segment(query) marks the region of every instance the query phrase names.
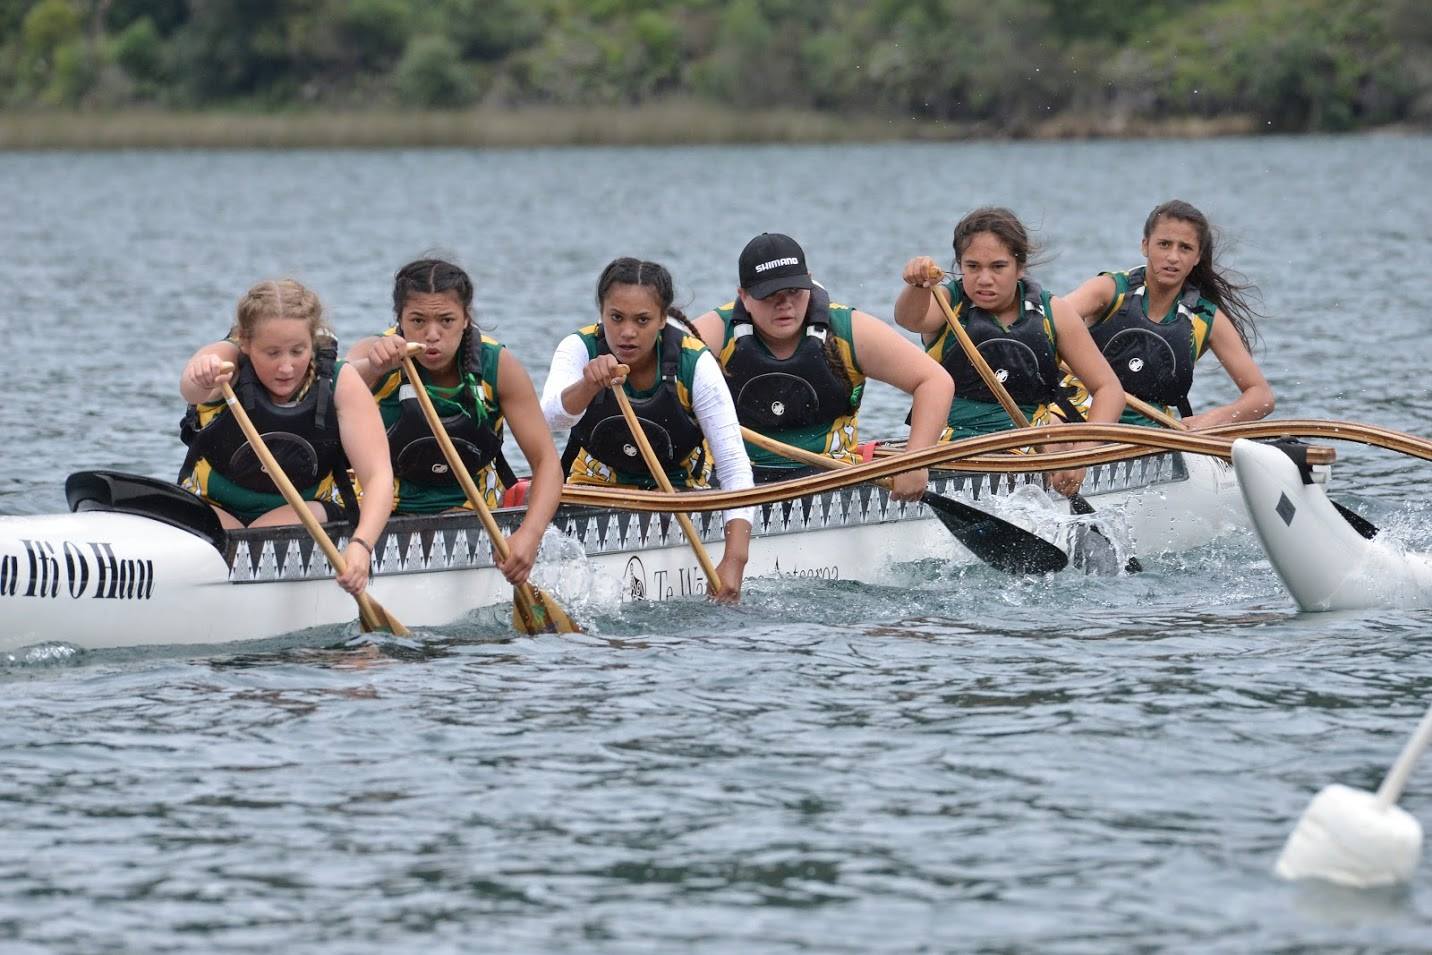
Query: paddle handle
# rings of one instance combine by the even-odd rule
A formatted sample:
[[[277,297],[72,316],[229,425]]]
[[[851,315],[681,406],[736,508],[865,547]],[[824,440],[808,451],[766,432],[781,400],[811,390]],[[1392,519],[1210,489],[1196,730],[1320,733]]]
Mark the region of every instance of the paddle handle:
[[[413,362],[411,349],[402,359],[403,368],[414,391],[425,418],[440,446],[450,468],[484,527],[500,560],[506,560],[510,552],[506,539],[471,476],[464,465],[439,416]]]
[[[827,470],[831,470],[852,466],[847,462],[842,461],[782,442],[755,431],[745,426],[741,426],[742,437],[749,443],[781,455],[789,459]]]
[[[1126,391],[1125,396],[1126,405],[1166,428],[1178,431],[1186,431],[1191,430],[1182,421],[1169,415],[1162,409],[1131,394]],[[1060,362],[1060,370],[1066,374],[1073,375],[1067,364]]]
[[[841,469],[855,466],[849,462],[839,460],[778,441],[742,425],[741,430],[744,439],[750,443],[790,459],[826,470]],[[871,482],[889,490],[892,485],[891,479],[885,478]]]
[[[1432,707],[1429,707],[1411,738],[1405,746],[1379,788],[1376,795],[1379,804],[1384,810],[1397,802],[1419,757],[1432,741]]]
[[[220,382],[220,389],[228,408],[274,484],[313,539],[323,551],[330,563],[341,576],[347,569],[346,561],[321,526],[266,444],[244,409],[228,382]],[[371,629],[384,629],[384,623],[365,591],[354,595],[364,622]],[[231,373],[234,363],[224,362],[220,370]]]
[[[1130,407],[1166,428],[1179,431],[1186,431],[1190,430],[1186,424],[1180,420],[1171,416],[1161,409],[1126,392],[1125,396],[1126,404]]]
[[[485,529],[500,560],[505,561],[510,553],[510,548],[483,496],[464,465],[444,426],[412,360],[412,356],[423,347],[411,344],[402,359],[405,374],[412,385],[417,399],[430,428],[438,442],[448,464]],[[540,602],[550,617],[557,608],[554,601],[542,594],[528,581],[514,587],[514,608],[520,622],[519,630],[529,633],[538,633],[542,630],[534,616],[534,606]],[[566,629],[573,632],[578,629],[562,611],[561,616],[567,623]]]
[[[612,384],[612,390],[649,472],[661,490],[667,493],[674,493],[674,488],[656,456],[625,393],[624,384]],[[714,594],[719,594],[723,589],[719,576],[689,516],[683,511],[672,511],[687,537]],[[626,365],[617,365],[617,375],[624,378],[630,373]]]
[[[947,325],[953,331],[967,357],[987,387],[991,391],[1017,428],[1027,428],[1031,426],[1029,421],[995,374],[966,332],[940,289],[936,287],[929,290],[943,311]],[[938,270],[938,274],[933,270],[930,275],[931,280],[944,275],[943,270]]]

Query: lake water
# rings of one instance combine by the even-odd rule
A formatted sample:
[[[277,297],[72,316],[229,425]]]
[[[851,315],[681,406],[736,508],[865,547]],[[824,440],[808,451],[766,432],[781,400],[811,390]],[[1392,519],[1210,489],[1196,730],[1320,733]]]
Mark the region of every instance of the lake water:
[[[1432,697],[1432,612],[1299,615],[1248,533],[1193,552],[1147,559],[1141,576],[1015,581],[984,569],[940,570],[904,589],[824,581],[752,581],[739,609],[686,602],[637,606],[593,620],[586,636],[528,638],[465,623],[354,652],[349,629],[216,649],[75,653],[57,641],[0,666],[0,952],[138,951],[441,952],[1432,951],[1428,869],[1404,891],[1368,893],[1280,883],[1269,871],[1283,840],[1313,793],[1331,781],[1374,789]],[[1171,195],[1194,201],[1234,240],[1226,258],[1264,291],[1261,360],[1285,416],[1358,419],[1422,434],[1431,432],[1432,138],[1368,137],[1204,141],[657,149],[0,155],[0,278],[3,282],[0,514],[60,511],[68,471],[104,467],[171,476],[179,465],[177,376],[188,353],[225,332],[238,296],[258,279],[291,274],[318,290],[343,341],[386,326],[393,270],[428,250],[453,254],[475,275],[480,323],[512,348],[541,384],[555,342],[594,315],[593,284],[609,258],[632,253],[669,264],[691,313],[731,298],[740,246],[760,230],[791,232],[834,297],[888,318],[908,256],[949,257],[952,224],[976,204],[1010,204],[1048,245],[1036,277],[1058,292],[1101,270],[1136,265],[1143,215]],[[1334,478],[1340,497],[1412,547],[1432,547],[1426,463],[1345,445]],[[863,419],[867,436],[895,435],[907,408],[887,388],[871,386]],[[1432,766],[1421,768],[1401,805],[1432,821]],[[1231,395],[1211,358],[1193,394],[1196,407]]]

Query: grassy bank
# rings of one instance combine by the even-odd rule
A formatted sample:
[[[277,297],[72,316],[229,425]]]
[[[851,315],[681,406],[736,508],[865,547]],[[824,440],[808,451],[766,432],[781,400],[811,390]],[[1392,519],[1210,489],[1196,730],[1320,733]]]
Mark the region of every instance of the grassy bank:
[[[197,148],[204,149],[470,147],[937,141],[995,138],[1188,137],[1250,133],[1255,127],[1248,118],[1173,119],[1156,123],[1113,119],[1062,117],[1015,128],[801,111],[740,111],[704,104],[669,103],[629,108],[530,108],[521,110],[329,112],[256,113],[131,111],[117,112],[0,112],[0,150]]]

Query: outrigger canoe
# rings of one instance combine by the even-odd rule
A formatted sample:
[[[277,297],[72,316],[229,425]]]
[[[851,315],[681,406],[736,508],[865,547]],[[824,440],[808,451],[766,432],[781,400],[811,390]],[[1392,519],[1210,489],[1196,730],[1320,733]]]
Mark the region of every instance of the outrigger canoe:
[[[50,640],[90,649],[134,645],[209,644],[260,638],[353,620],[353,601],[333,583],[333,569],[300,526],[223,531],[206,504],[165,482],[112,472],[78,472],[67,483],[70,514],[0,517],[0,652]],[[554,525],[586,564],[584,591],[615,595],[617,601],[664,600],[703,594],[706,582],[685,538],[668,512],[677,498],[718,561],[722,536],[720,507],[758,504],[747,577],[898,581],[898,566],[923,559],[961,565],[974,559],[924,503],[902,504],[866,481],[956,456],[954,444],[874,461],[843,471],[727,494],[715,490],[676,495],[567,486]],[[1118,526],[1141,557],[1196,546],[1245,523],[1232,469],[1214,457],[1124,446],[1125,458],[1091,466],[1082,491],[1108,527]],[[512,589],[494,568],[489,541],[476,517],[465,513],[394,518],[375,544],[371,593],[410,628],[446,625],[479,608],[511,602]],[[987,454],[933,472],[929,489],[998,513],[1048,484],[1043,472],[1012,470],[1016,456]],[[515,529],[524,513],[519,506],[494,512],[504,533]],[[1001,438],[990,436],[968,442],[978,451],[1001,451]],[[351,528],[331,523],[327,528],[341,548]],[[582,597],[542,580],[564,604]],[[1065,519],[1050,534],[1072,536],[1076,525]],[[1003,440],[1003,449],[1028,441],[1027,436]],[[1146,430],[1101,425],[1133,435]]]
[[[1327,478],[1325,471],[1298,460],[1297,451],[1243,439],[1233,442],[1233,461],[1252,524],[1274,569],[1302,611],[1354,610],[1375,607],[1416,607],[1432,605],[1432,556],[1404,550],[1380,534],[1369,537],[1348,521],[1327,497],[1324,488]]]

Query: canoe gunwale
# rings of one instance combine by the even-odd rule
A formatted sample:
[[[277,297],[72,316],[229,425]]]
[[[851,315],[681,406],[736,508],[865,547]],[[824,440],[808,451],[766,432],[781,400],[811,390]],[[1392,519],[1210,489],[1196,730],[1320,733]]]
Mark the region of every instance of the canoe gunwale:
[[[374,544],[373,579],[378,580],[399,575],[492,568],[492,556],[479,518],[470,511],[449,511],[435,515],[395,515]],[[886,490],[868,483],[758,504],[753,539],[855,526],[935,519],[925,504],[893,501]],[[686,545],[685,535],[670,513],[562,503],[552,521],[559,532],[578,540],[589,556]],[[230,531],[225,556],[234,583],[245,584],[333,577],[333,570],[300,525]],[[1089,468],[1084,494],[1092,497],[1187,481],[1190,473],[1180,452],[1164,452]],[[1048,491],[1048,477],[1042,472],[938,472],[932,473],[931,491],[979,503],[1003,497],[1028,484]],[[702,542],[718,544],[724,539],[724,515],[716,510],[690,514]],[[508,535],[520,525],[525,507],[494,509],[499,527]],[[340,550],[351,533],[351,524],[328,524]]]

